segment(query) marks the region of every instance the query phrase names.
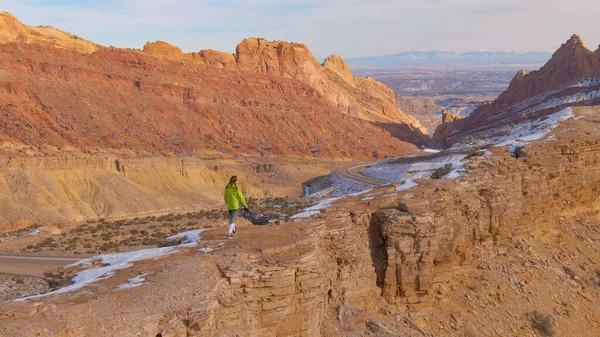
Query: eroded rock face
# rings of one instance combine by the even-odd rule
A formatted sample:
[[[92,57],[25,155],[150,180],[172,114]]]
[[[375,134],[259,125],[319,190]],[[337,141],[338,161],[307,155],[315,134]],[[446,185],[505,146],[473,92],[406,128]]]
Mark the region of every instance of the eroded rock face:
[[[442,124],[438,125],[433,136],[433,140],[438,143],[443,144],[446,139],[458,130],[462,129],[465,122],[465,117],[460,115],[448,112],[444,109],[442,112]]]
[[[200,61],[205,64],[218,68],[237,68],[237,65],[234,54],[226,53],[218,51],[212,50],[202,50],[198,53],[191,53],[193,59]]]
[[[18,21],[16,17],[6,12],[0,12],[0,44],[13,43],[35,44],[75,50],[82,53],[92,53],[102,47],[99,45],[68,33],[54,28],[50,26],[41,26],[37,27],[27,26]]]
[[[4,15],[0,30],[5,38],[0,41],[0,60],[7,65],[0,73],[0,100],[7,108],[0,120],[6,126],[0,133],[0,139],[13,147],[50,146],[90,152],[103,151],[113,152],[130,151],[131,155],[192,153],[205,149],[279,155],[291,154],[312,157],[311,148],[318,147],[320,156],[332,158],[360,156],[368,157],[374,151],[383,154],[417,148],[407,142],[418,143],[427,138],[419,123],[398,109],[392,91],[384,85],[371,79],[354,79],[342,58],[332,57],[325,67],[319,64],[305,45],[278,41],[270,42],[263,39],[246,39],[239,44],[235,55],[209,50],[185,54],[178,48],[162,41],[147,43],[143,51],[131,49],[103,48],[95,50],[92,55],[80,55],[81,50],[69,51],[53,47],[68,48],[60,39],[17,46],[14,42],[29,30],[10,15]],[[265,153],[263,143],[276,144]]]
[[[508,123],[516,122],[524,113],[526,118],[535,118],[555,112],[568,106],[577,105],[593,105],[598,103],[598,99],[593,94],[585,95],[600,87],[596,82],[600,75],[600,54],[587,49],[578,35],[574,35],[559,48],[548,62],[540,70],[527,73],[523,71],[516,74],[507,90],[503,93],[492,103],[484,105],[473,112],[464,122],[452,124],[444,128],[444,134],[440,133],[434,136],[435,139],[442,140],[446,145],[450,145],[463,135],[488,129]],[[557,102],[549,106],[541,105],[537,107],[531,104],[530,100],[538,99],[542,102],[548,100],[541,96],[546,93],[556,100],[579,93],[583,96],[576,99],[566,99],[564,103]],[[584,86],[574,81],[579,81],[592,81]],[[520,104],[530,105],[519,108]]]
[[[150,55],[157,56],[162,56],[173,59],[178,60],[183,57],[183,53],[181,49],[177,47],[171,45],[163,41],[157,41],[155,42],[147,42],[143,49],[144,52]]]

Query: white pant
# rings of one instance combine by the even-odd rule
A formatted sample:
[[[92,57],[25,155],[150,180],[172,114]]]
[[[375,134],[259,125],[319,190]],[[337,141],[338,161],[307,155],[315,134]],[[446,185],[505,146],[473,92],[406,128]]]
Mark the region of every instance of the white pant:
[[[231,236],[236,227],[235,223],[230,223],[228,226],[228,235]]]

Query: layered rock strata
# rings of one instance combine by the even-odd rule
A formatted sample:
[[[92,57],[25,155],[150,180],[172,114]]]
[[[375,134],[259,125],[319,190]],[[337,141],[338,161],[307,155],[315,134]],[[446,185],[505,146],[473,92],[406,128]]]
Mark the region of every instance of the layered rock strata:
[[[407,153],[416,149],[410,142],[420,143],[427,139],[426,132],[417,121],[397,108],[393,91],[375,80],[353,77],[343,59],[331,56],[323,65],[319,64],[305,45],[254,38],[244,40],[237,46],[235,55],[206,49],[196,53],[183,53],[181,49],[162,41],[148,42],[143,50],[96,47],[86,50],[68,45],[72,40],[86,47],[89,42],[71,37],[53,39],[53,35],[42,32],[36,35],[9,14],[0,17],[0,62],[4,65],[0,72],[0,141],[12,148],[32,147],[35,154],[43,153],[43,147],[53,146],[59,149],[74,149],[93,154],[98,152],[121,153],[128,152],[132,156],[153,154],[166,155],[188,155],[207,150],[264,155],[288,155],[314,157],[312,148],[318,148],[320,156],[329,158],[368,157],[374,150],[389,154]],[[13,155],[28,155],[28,151],[18,151]]]

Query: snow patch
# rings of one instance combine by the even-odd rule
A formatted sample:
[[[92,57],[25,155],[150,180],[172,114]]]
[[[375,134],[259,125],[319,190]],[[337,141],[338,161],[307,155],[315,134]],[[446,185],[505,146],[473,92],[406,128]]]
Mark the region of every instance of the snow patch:
[[[25,235],[26,236],[35,236],[39,235],[41,231],[40,232],[40,228],[37,228]]]
[[[338,197],[360,193],[370,190],[370,186],[351,181],[345,179],[337,172],[332,172],[330,175],[315,183],[310,186],[305,186],[305,196],[303,197],[310,199],[315,198],[315,199],[327,197]]]
[[[145,282],[145,278],[143,278],[151,273],[146,273],[127,280],[127,283],[122,284],[116,287],[118,288],[115,288],[121,290],[126,289],[130,289],[138,287],[144,284]]]
[[[177,246],[146,249],[122,253],[103,254],[79,261],[73,264],[68,265],[67,267],[81,266],[90,268],[78,272],[72,279],[73,284],[63,288],[44,294],[27,297],[16,300],[17,301],[26,301],[30,299],[43,297],[55,294],[65,293],[80,289],[92,283],[109,278],[115,275],[116,271],[128,268],[133,266],[133,262],[160,257],[181,252],[178,248],[196,247],[200,238],[200,233],[209,229],[200,229],[180,233],[167,238],[169,240],[184,237],[183,243]],[[99,267],[92,267],[98,264],[102,265]]]
[[[505,136],[497,138],[494,142],[494,146],[508,146],[510,152],[515,152],[516,147],[524,145],[534,141],[542,139],[555,128],[559,125],[559,122],[575,117],[572,108],[566,108],[554,114],[546,116],[534,121],[527,123],[522,123],[511,128],[512,132]]]
[[[417,186],[416,179],[430,179],[437,169],[442,169],[448,165],[451,165],[450,172],[441,178],[447,179],[458,178],[466,175],[462,161],[467,156],[463,154],[451,155],[438,157],[410,163],[403,162],[406,158],[384,161],[365,170],[364,174],[370,177],[391,182],[403,182],[395,189],[398,191],[405,191]]]
[[[197,246],[198,242],[200,239],[200,234],[205,231],[210,229],[197,229],[179,233],[172,236],[166,238],[166,240],[175,240],[179,238],[184,237],[184,239],[180,245],[178,246],[181,247],[192,247]]]
[[[343,198],[344,197],[334,197],[330,198],[324,199],[314,205],[303,210],[304,211],[291,217],[291,219],[298,219],[311,217],[313,215],[321,213],[321,210],[330,207],[333,203],[334,202]]]

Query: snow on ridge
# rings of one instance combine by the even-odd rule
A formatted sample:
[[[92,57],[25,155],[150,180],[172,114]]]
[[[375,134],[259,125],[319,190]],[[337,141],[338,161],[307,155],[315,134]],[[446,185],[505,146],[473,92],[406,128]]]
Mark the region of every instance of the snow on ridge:
[[[513,153],[517,147],[536,141],[544,139],[552,130],[558,126],[560,122],[573,118],[578,119],[570,106],[553,114],[548,115],[532,120],[525,121],[502,126],[491,130],[481,131],[471,135],[454,144],[451,148],[458,149],[468,147],[499,146],[508,146],[510,152]]]
[[[596,88],[600,85],[600,76],[593,78],[586,78],[574,81],[556,89],[539,94],[524,101],[518,104],[505,109],[489,119],[491,121],[499,120],[503,118],[507,115],[511,115],[521,112],[528,114],[551,108],[556,108],[571,104],[583,102],[590,102],[600,98],[600,89]],[[548,99],[552,96],[558,95],[563,91],[575,88],[582,89],[579,92],[565,96]]]

